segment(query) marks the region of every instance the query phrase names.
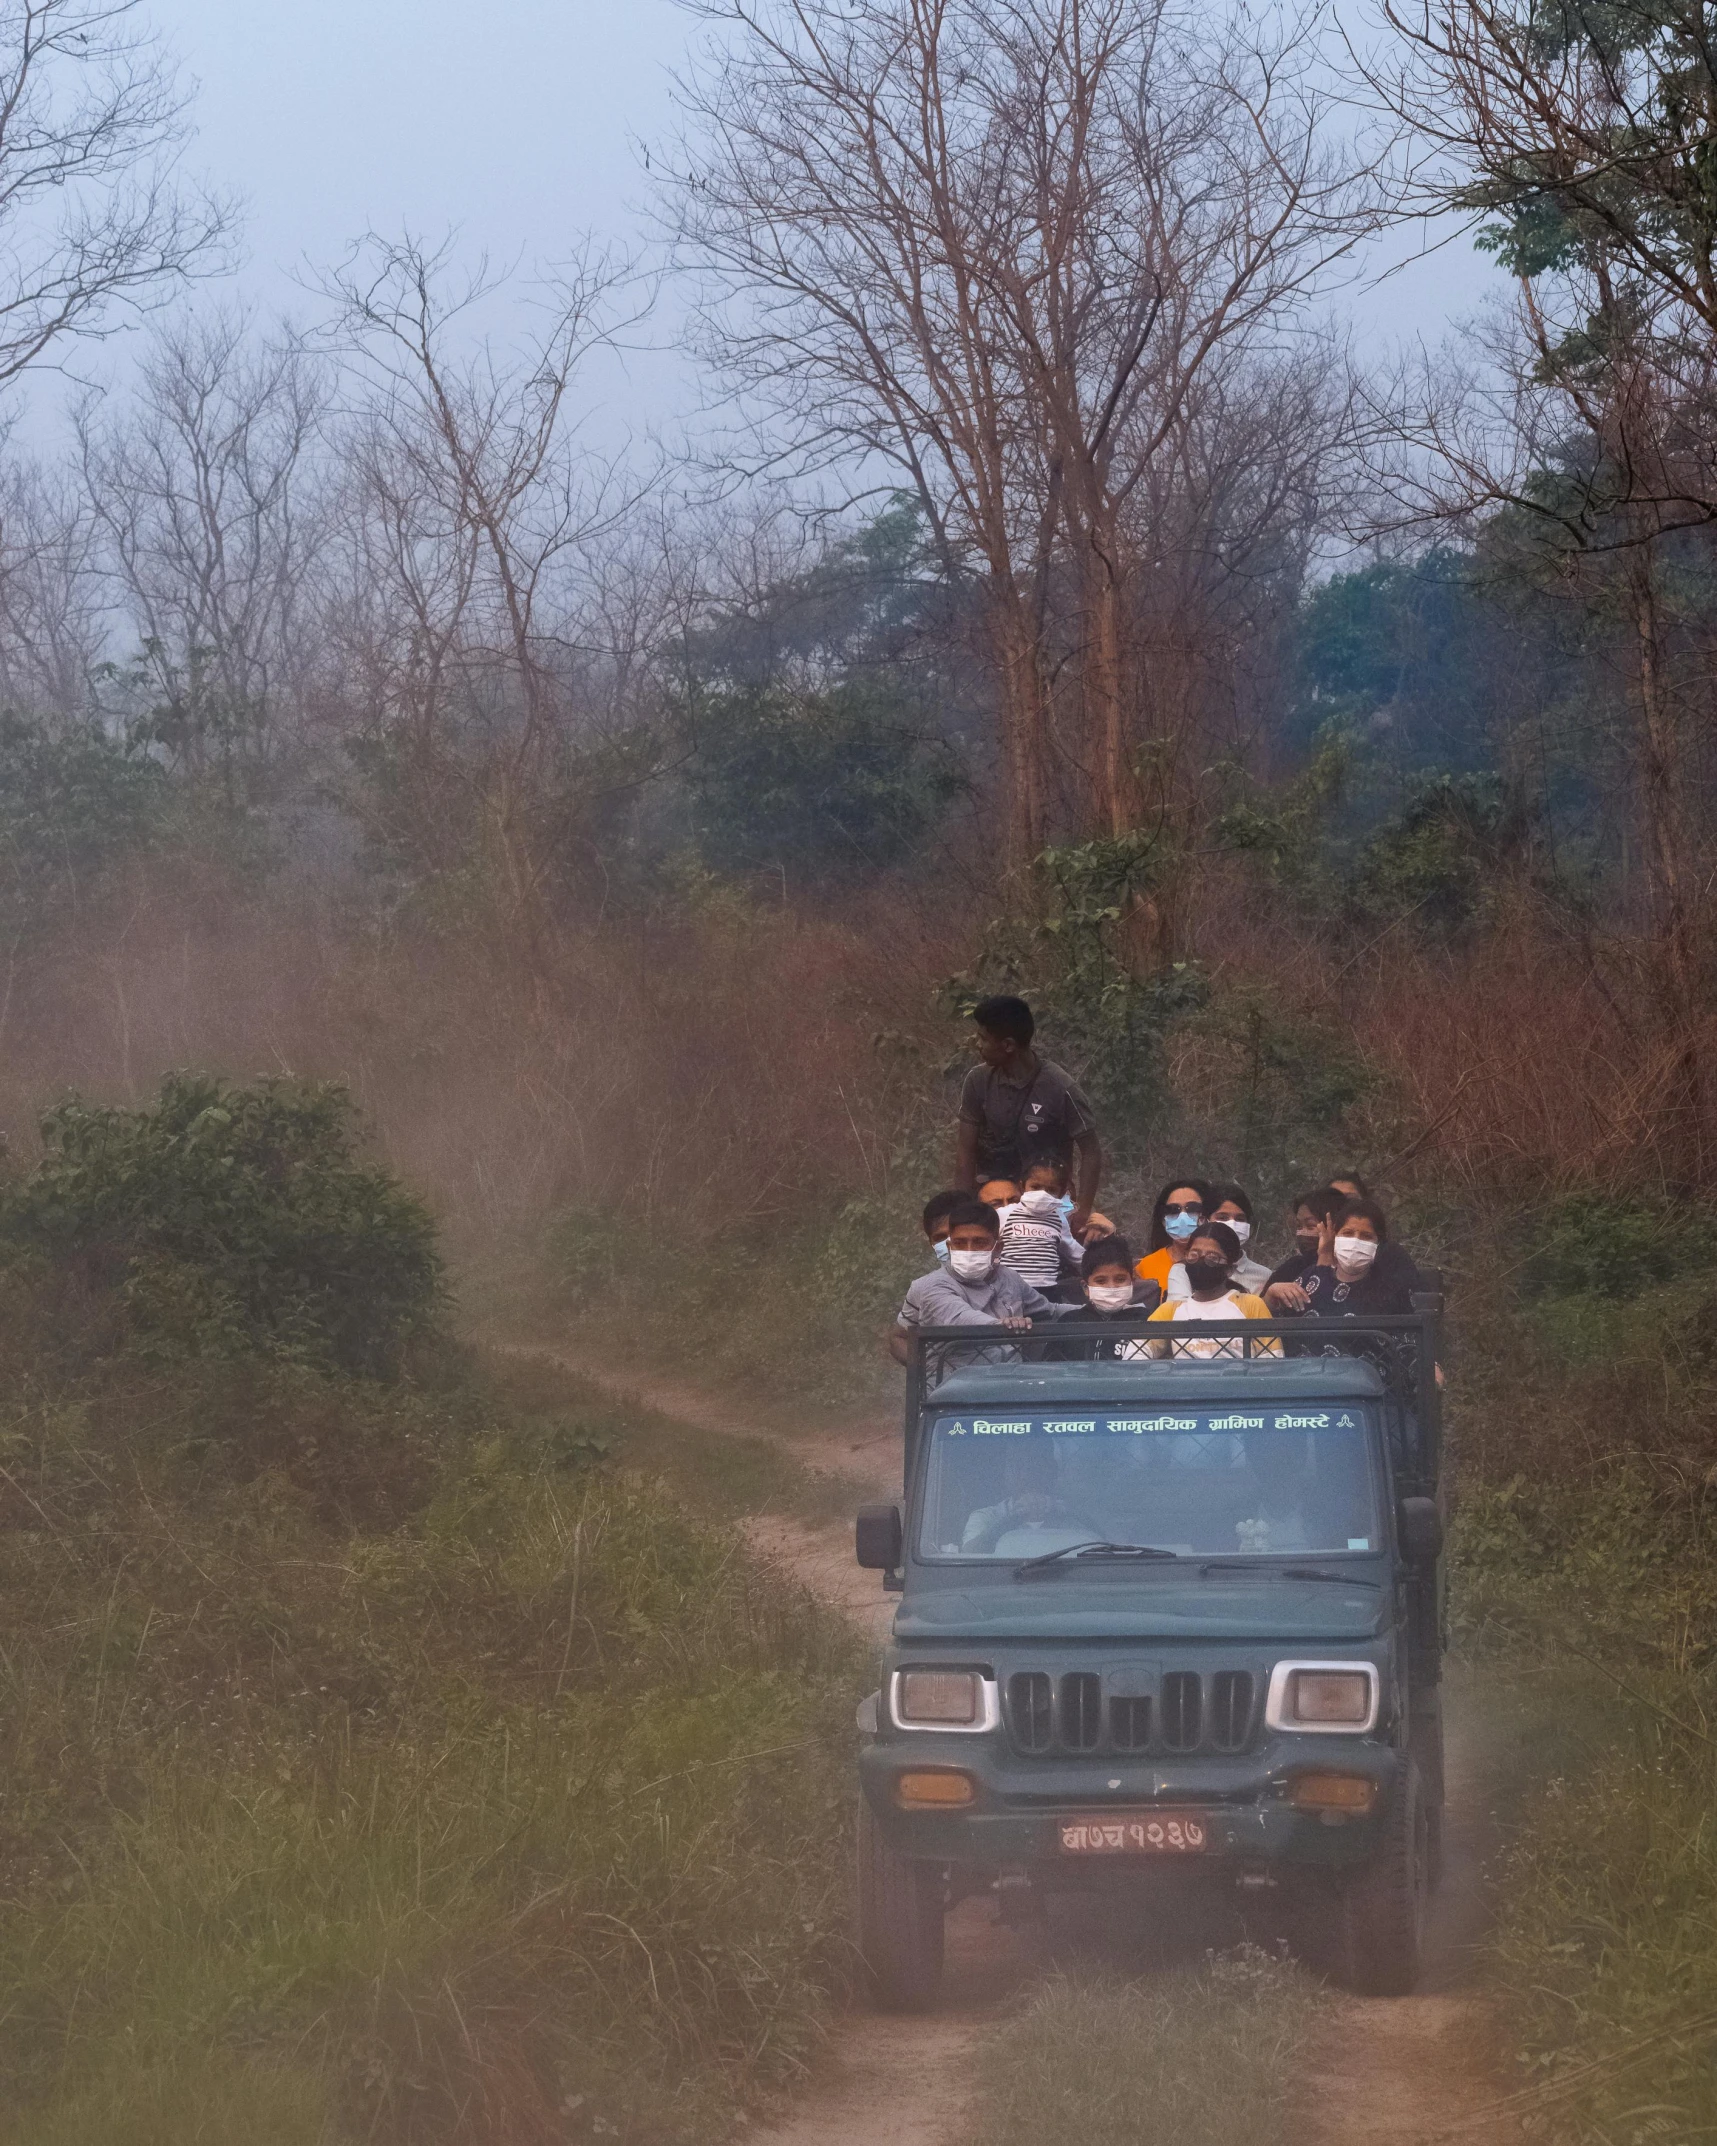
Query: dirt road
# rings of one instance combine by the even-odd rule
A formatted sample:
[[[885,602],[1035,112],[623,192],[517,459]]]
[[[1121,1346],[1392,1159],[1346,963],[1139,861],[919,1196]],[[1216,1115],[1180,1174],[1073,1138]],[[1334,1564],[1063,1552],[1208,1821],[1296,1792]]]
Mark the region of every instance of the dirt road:
[[[1475,1949],[1486,1925],[1485,1865],[1495,1845],[1483,1753],[1464,1741],[1458,1680],[1450,1696],[1449,1796],[1444,1881],[1431,1910],[1428,1969],[1420,1992],[1410,1999],[1374,2000],[1334,1994],[1301,2064],[1293,2111],[1294,2146],[1514,2146],[1523,2133],[1497,2106],[1507,2090],[1498,2083],[1500,2059],[1477,1986]],[[1150,1939],[1106,1927],[1099,1913],[1087,1927],[1015,1933],[1000,1926],[988,1901],[967,1901],[949,1918],[946,1996],[935,2017],[903,2020],[856,2012],[840,2022],[817,2085],[781,2120],[751,2132],[752,2146],[969,2146],[973,2051],[1010,1996],[1059,1957],[1100,1958],[1131,1972],[1153,1965]],[[794,1435],[758,1428],[691,1388],[638,1374],[597,1374],[585,1363],[544,1348],[539,1352],[623,1398],[713,1436],[772,1439],[803,1466],[851,1481],[855,1500],[888,1496],[897,1483],[899,1431],[894,1423]],[[854,1562],[846,1525],[815,1526],[782,1514],[762,1514],[744,1523],[753,1549],[881,1639],[894,1602]],[[1217,1910],[1208,1926],[1180,1934],[1169,1955],[1197,1958],[1206,1944],[1232,1942],[1247,1933],[1237,1911]]]

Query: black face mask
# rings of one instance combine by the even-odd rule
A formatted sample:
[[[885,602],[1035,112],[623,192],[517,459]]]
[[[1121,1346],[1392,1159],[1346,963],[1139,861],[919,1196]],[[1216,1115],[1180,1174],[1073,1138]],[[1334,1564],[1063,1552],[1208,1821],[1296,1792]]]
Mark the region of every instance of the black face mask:
[[[1295,1243],[1297,1251],[1304,1255],[1315,1256],[1319,1249],[1320,1235],[1318,1231],[1303,1232],[1296,1230],[1295,1235]]]
[[[1229,1270],[1225,1263],[1203,1259],[1190,1259],[1185,1263],[1186,1273],[1190,1286],[1195,1290],[1217,1290],[1226,1285],[1229,1277]]]

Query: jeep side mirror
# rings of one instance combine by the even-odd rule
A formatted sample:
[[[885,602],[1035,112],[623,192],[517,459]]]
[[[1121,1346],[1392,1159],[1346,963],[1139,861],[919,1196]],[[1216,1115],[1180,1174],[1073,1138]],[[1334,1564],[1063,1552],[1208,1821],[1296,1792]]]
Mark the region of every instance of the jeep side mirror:
[[[1398,1510],[1398,1538],[1403,1555],[1410,1564],[1426,1565],[1435,1563],[1443,1548],[1443,1526],[1435,1500],[1428,1497],[1410,1496],[1400,1499]]]
[[[857,1563],[862,1569],[886,1572],[895,1570],[901,1563],[903,1544],[903,1523],[899,1507],[891,1503],[862,1506],[857,1513],[855,1530]]]

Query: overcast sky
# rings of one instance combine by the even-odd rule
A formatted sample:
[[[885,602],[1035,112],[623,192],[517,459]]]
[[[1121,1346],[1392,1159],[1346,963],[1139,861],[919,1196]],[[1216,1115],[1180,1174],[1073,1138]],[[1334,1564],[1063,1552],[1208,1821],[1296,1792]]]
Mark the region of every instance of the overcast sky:
[[[581,230],[636,244],[647,185],[635,144],[664,137],[674,125],[669,74],[697,27],[671,0],[518,0],[475,8],[462,0],[151,0],[149,12],[198,86],[192,166],[247,198],[247,261],[239,285],[268,309],[311,310],[293,275],[336,258],[367,227],[437,236],[458,225],[465,246],[506,260],[553,261]],[[1433,341],[1495,276],[1463,241],[1377,290],[1352,297],[1356,321],[1367,342],[1420,334]],[[608,430],[664,428],[695,407],[699,383],[676,344],[671,297],[656,324],[659,355],[633,354],[601,380]],[[111,349],[94,369],[108,371],[123,355]]]

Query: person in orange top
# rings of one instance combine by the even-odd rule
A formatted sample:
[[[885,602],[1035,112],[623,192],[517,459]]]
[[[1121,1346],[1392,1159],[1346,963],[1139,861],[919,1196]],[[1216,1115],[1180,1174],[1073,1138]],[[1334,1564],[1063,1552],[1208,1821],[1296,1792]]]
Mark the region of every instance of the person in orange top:
[[[1186,1248],[1209,1209],[1209,1190],[1202,1182],[1183,1178],[1172,1182],[1159,1193],[1152,1213],[1147,1250],[1134,1267],[1139,1280],[1155,1283],[1167,1299],[1171,1271],[1185,1259]]]

